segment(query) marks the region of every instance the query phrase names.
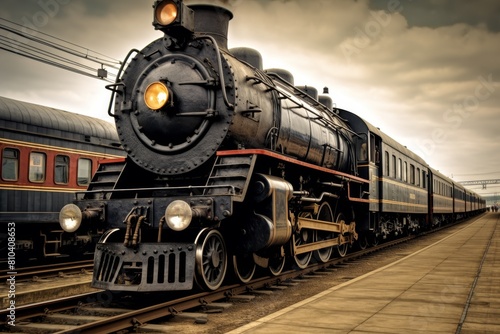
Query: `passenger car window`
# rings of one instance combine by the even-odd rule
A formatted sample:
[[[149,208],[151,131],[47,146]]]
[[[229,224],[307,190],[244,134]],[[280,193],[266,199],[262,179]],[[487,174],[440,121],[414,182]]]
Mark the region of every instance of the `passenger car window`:
[[[30,182],[41,183],[39,182],[44,182],[45,178],[46,161],[46,157],[45,153],[35,152],[30,153],[29,170],[29,174],[28,178]]]
[[[88,185],[90,181],[91,177],[92,167],[92,161],[89,159],[84,158],[80,158],[78,161],[78,170],[77,181],[78,185]]]
[[[397,176],[396,174],[397,179],[402,179],[402,161],[399,157],[398,159],[397,170]]]
[[[19,152],[17,149],[9,148],[4,148],[2,156],[2,179],[8,181],[18,181],[19,161]]]
[[[390,174],[390,165],[389,156],[389,152],[385,151],[384,157],[385,159],[384,169],[385,167],[384,175],[389,176]]]
[[[407,175],[407,163],[405,160],[403,167],[403,180],[404,182],[408,182]]]
[[[69,157],[67,156],[61,155],[57,155],[55,158],[54,173],[54,182],[57,184],[67,184],[69,181]]]
[[[395,179],[396,177],[396,156],[394,155],[392,155],[392,175]]]

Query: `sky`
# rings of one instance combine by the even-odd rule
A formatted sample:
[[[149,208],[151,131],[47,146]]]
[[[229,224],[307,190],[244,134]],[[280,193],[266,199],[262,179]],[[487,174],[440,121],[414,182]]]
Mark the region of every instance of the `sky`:
[[[297,85],[315,86],[321,92],[326,85],[336,106],[354,112],[422,157],[429,165],[457,181],[500,179],[500,1],[492,0],[249,0],[200,1],[185,2],[219,4],[232,11],[234,16],[229,25],[228,47],[252,47],[262,54],[264,68],[283,68],[293,73]],[[42,34],[49,34],[118,60],[122,60],[131,48],[142,48],[163,34],[152,27],[152,0],[1,0],[0,17],[19,24],[24,29],[31,28]],[[107,114],[110,92],[104,88],[106,82],[67,71],[0,50],[0,96],[41,104],[112,121]],[[500,196],[500,185],[490,185],[484,190],[479,186],[469,187],[481,194]]]

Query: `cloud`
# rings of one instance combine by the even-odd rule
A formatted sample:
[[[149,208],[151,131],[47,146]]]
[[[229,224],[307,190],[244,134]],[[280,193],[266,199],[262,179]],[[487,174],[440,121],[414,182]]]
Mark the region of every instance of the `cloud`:
[[[490,31],[500,32],[500,23],[497,18],[500,13],[500,3],[496,0],[463,1],[443,0],[421,0],[417,1],[407,0],[371,0],[369,8],[377,10],[386,10],[390,3],[399,3],[403,9],[402,12],[406,18],[410,27],[426,27],[435,28],[445,26],[450,26],[458,23],[462,23],[473,26],[480,25],[486,25]]]
[[[451,173],[467,169],[472,163],[452,163],[463,159],[461,148],[472,149],[489,161],[500,161],[497,153],[489,148],[493,137],[482,134],[494,134],[500,123],[494,115],[498,114],[500,66],[496,58],[500,51],[500,35],[490,21],[480,19],[492,17],[498,5],[491,1],[472,6],[448,2],[416,2],[402,1],[390,11],[390,1],[379,2],[378,8],[373,1],[345,1],[341,2],[321,1],[294,1],[290,2],[277,1],[236,1],[231,8],[235,15],[230,26],[230,46],[237,43],[257,48],[263,54],[265,67],[284,67],[293,73],[297,84],[310,84],[318,87],[329,86],[333,98],[337,105],[357,113],[405,145],[419,151],[436,167]],[[481,78],[490,78],[488,87],[481,84]],[[426,22],[430,12],[437,19]]]
[[[465,1],[437,0],[360,0],[356,1],[304,0],[228,0],[224,1],[203,1],[227,7],[234,15],[229,28],[229,47],[247,46],[257,49],[263,55],[264,68],[281,67],[293,73],[296,84],[315,86],[318,90],[327,85],[336,105],[356,113],[400,142],[420,153],[433,166],[447,174],[468,174],[500,163],[500,155],[496,146],[499,140],[500,64],[497,60],[500,49],[500,3],[496,0]],[[23,24],[32,24],[40,30],[121,60],[131,48],[141,48],[162,35],[151,26],[153,1],[119,0],[29,0],[25,1],[7,0],[2,3],[2,16]],[[0,68],[4,79],[0,84],[0,94],[100,117],[105,117],[109,95],[102,82],[2,53]],[[59,3],[58,11],[45,9],[39,3]],[[193,0],[186,3],[201,3]]]

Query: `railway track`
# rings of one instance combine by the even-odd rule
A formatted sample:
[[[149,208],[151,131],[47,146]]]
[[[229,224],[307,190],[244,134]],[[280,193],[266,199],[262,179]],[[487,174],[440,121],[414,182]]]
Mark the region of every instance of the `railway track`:
[[[268,276],[257,278],[246,284],[240,284],[226,285],[213,292],[206,292],[178,294],[164,294],[161,298],[157,298],[158,294],[148,297],[149,302],[138,306],[138,300],[144,301],[144,295],[139,298],[131,298],[125,295],[114,295],[108,292],[91,293],[23,306],[16,309],[16,331],[32,332],[34,328],[37,332],[50,333],[109,333],[121,331],[133,331],[145,326],[155,328],[150,323],[155,320],[167,317],[186,316],[187,311],[202,308],[220,309],[224,308],[224,304],[220,304],[221,301],[252,298],[252,295],[275,289],[283,289],[304,279],[324,274],[332,271],[335,267],[367,255],[413,239],[416,236],[409,236],[349,254],[342,258],[335,258],[325,263],[317,263],[299,271],[293,270],[285,271],[278,276]],[[193,316],[195,321],[200,322],[206,321],[206,317],[197,313]],[[7,318],[8,310],[2,310],[0,314],[2,321]],[[8,325],[4,322],[4,330],[9,330]]]
[[[89,272],[93,270],[93,260],[82,260],[80,261],[68,262],[28,267],[16,269],[16,281],[35,280],[44,278],[57,277],[85,272]],[[9,270],[0,270],[0,280],[4,281],[12,275],[7,273],[12,271]]]

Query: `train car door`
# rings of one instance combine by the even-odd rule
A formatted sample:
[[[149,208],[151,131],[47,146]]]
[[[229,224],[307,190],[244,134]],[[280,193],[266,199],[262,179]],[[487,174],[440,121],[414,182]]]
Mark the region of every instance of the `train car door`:
[[[382,182],[383,179],[382,174],[383,170],[382,165],[383,164],[381,151],[382,149],[382,141],[380,137],[369,131],[369,157],[368,166],[369,192],[369,224],[370,230],[374,231],[374,232],[378,230],[378,224],[382,207],[382,191],[383,187]]]
[[[379,183],[381,178],[380,169],[381,160],[380,155],[381,141],[379,137],[370,132],[367,134],[358,134],[358,170],[359,176],[369,180],[369,189],[364,190],[369,196],[370,201],[369,208],[369,212],[379,212],[380,208],[379,193]]]
[[[434,197],[433,193],[434,189],[434,184],[433,186],[434,181],[433,174],[430,168],[428,169],[427,180],[424,178],[422,179],[427,181],[428,191],[428,207],[427,224],[427,228],[431,227],[434,220],[433,218],[434,208]]]
[[[381,163],[382,165],[381,152],[381,141],[380,137],[376,136],[370,132],[369,141],[370,146],[369,155],[369,169],[370,191],[370,206],[369,210],[372,212],[380,212],[381,207],[380,194],[381,185],[382,179],[382,170]]]

